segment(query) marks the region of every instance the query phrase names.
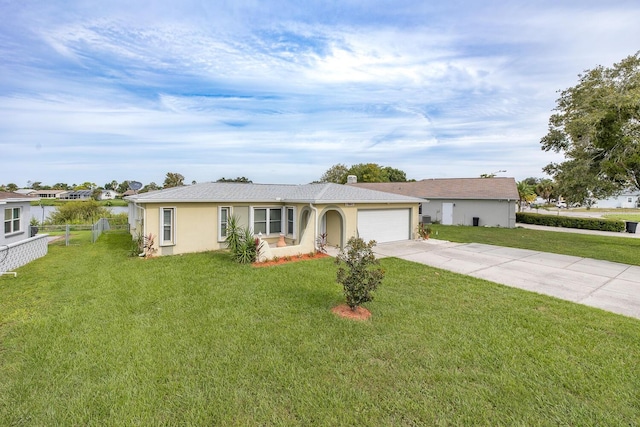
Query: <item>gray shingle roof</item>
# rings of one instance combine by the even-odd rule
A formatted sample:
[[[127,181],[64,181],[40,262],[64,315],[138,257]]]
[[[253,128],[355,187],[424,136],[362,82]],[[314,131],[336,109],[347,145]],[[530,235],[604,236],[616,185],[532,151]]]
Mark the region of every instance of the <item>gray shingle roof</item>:
[[[493,178],[463,178],[429,179],[413,182],[383,183],[363,183],[351,184],[356,187],[388,192],[427,199],[450,199],[503,200],[507,199],[515,200],[519,198],[515,179],[506,177],[495,177]]]
[[[175,202],[272,202],[278,201],[288,203],[416,203],[421,201],[414,197],[350,186],[328,183],[297,185],[271,184],[223,183],[211,182],[170,188],[126,197],[125,199],[132,202],[145,203],[156,202],[160,203]]]
[[[10,192],[0,191],[0,200],[15,201],[27,201],[38,200],[38,198],[36,197],[31,196],[14,192]]]

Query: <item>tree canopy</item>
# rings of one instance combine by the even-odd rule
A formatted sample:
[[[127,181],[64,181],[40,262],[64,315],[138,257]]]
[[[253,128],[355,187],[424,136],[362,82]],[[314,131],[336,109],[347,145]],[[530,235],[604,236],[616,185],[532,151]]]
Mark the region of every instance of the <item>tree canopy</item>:
[[[536,193],[541,197],[547,201],[549,204],[551,200],[555,195],[556,189],[555,182],[550,179],[541,179],[536,183],[535,188]]]
[[[543,170],[553,176],[558,186],[557,191],[569,201],[582,202],[591,197],[602,198],[612,195],[627,187],[640,189],[640,51],[609,68],[598,66],[581,74],[577,85],[563,91],[549,120],[549,132],[541,139],[542,149],[564,154],[566,161],[559,163],[550,163]]]
[[[252,183],[252,180],[249,179],[243,176],[244,177],[237,177],[233,179],[223,177],[217,180],[216,182],[225,183]]]
[[[517,189],[519,196],[518,211],[521,211],[522,207],[524,203],[532,202],[536,197],[535,187],[523,180],[518,182],[517,183]]]
[[[184,177],[182,174],[178,173],[168,172],[165,179],[164,184],[164,188],[169,188],[173,187],[182,186],[184,185]]]
[[[348,167],[342,164],[338,164],[334,165],[325,172],[320,179],[320,182],[330,182],[342,184],[346,183],[348,175],[353,175],[357,177],[358,182],[406,182],[407,180],[405,171],[386,166],[382,166],[374,163],[361,163]]]
[[[347,177],[349,173],[349,169],[346,165],[342,164],[335,164],[326,171],[320,178],[320,182],[328,182],[342,184],[346,183]]]

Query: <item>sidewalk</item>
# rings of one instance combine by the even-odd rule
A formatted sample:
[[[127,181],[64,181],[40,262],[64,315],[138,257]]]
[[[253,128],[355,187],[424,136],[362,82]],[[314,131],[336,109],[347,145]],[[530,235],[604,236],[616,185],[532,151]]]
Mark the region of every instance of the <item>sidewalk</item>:
[[[618,232],[614,232],[591,230],[580,229],[570,228],[554,227],[535,225],[532,224],[516,223],[516,227],[539,230],[568,233],[585,234],[608,236],[614,237],[633,238],[640,238],[640,234],[639,234],[636,229],[636,233]]]

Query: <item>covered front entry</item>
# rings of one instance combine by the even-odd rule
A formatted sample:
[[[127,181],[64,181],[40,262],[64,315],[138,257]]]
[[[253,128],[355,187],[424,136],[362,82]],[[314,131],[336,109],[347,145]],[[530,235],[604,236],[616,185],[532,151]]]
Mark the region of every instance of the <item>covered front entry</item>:
[[[322,233],[326,233],[326,243],[328,246],[342,248],[343,244],[343,235],[344,225],[342,215],[336,210],[328,210],[322,215],[321,228]]]
[[[379,243],[410,239],[411,233],[410,209],[375,209],[373,210],[359,210],[357,218],[358,224],[358,235],[365,241],[374,240]]]

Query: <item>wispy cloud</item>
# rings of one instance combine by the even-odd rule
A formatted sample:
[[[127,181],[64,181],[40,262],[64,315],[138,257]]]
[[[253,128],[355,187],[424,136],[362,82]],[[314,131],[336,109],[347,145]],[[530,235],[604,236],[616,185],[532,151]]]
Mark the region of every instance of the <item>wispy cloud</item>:
[[[132,179],[162,182],[167,171],[181,172],[190,182],[244,175],[258,182],[310,182],[335,163],[375,162],[405,170],[411,178],[474,176],[502,169],[519,178],[542,175],[541,167],[557,158],[541,151],[539,141],[545,132],[558,90],[576,84],[578,73],[599,64],[608,65],[636,52],[640,33],[640,6],[632,2],[486,2],[463,1],[446,3],[403,1],[393,3],[349,0],[341,3],[292,1],[213,3],[191,2],[108,2],[99,6],[83,2],[1,3],[5,23],[0,32],[0,183],[38,181],[49,183]]]

